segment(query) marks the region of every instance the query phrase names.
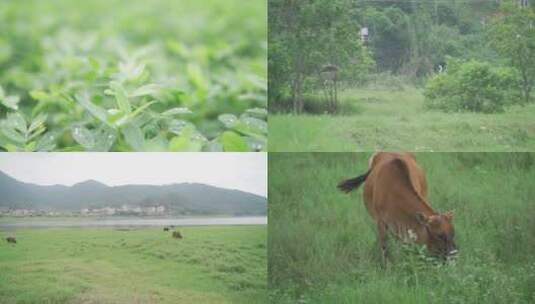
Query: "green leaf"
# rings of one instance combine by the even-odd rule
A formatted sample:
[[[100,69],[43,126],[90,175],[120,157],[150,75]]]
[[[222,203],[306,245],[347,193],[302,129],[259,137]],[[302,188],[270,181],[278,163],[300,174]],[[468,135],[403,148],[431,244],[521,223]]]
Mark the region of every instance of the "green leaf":
[[[123,117],[116,122],[116,125],[119,126],[123,125],[129,122],[134,118],[142,113],[143,111],[156,102],[157,101],[151,101],[139,107],[133,112]]]
[[[167,149],[169,145],[169,141],[162,134],[158,134],[157,136],[146,141],[146,145],[145,150],[148,151],[159,152],[167,150]]]
[[[13,110],[18,110],[18,104],[20,100],[20,97],[15,95],[10,96],[6,96],[5,93],[5,92],[1,86],[0,87],[0,103],[1,103],[5,106]]]
[[[222,134],[221,139],[221,141],[223,146],[223,150],[226,152],[245,152],[249,151],[249,148],[247,144],[241,136],[234,132],[230,131],[226,131]]]
[[[40,101],[46,101],[48,100],[50,96],[45,91],[39,90],[34,90],[30,91],[30,96],[34,99]]]
[[[121,84],[115,81],[111,81],[113,82],[110,82],[110,88],[113,90],[117,104],[118,108],[122,111],[126,113],[130,113],[132,110],[132,108],[127,96],[126,90],[124,88]]]
[[[21,113],[16,112],[14,113],[8,113],[7,118],[7,123],[14,129],[19,131],[24,134],[28,133],[26,121],[22,115]]]
[[[28,133],[31,133],[40,128],[44,127],[44,124],[47,118],[47,115],[43,113],[40,113],[38,116],[33,119],[28,129]]]
[[[252,116],[259,118],[266,118],[268,114],[267,109],[261,108],[253,108],[252,109],[248,109],[245,113]]]
[[[90,97],[88,93],[89,92],[84,92],[80,94],[76,94],[75,97],[79,104],[83,106],[88,112],[101,121],[107,124],[109,124],[107,120],[107,114],[106,110],[100,107],[95,105],[90,101]]]
[[[26,140],[25,136],[16,131],[13,127],[6,123],[5,122],[1,128],[2,135],[3,134],[9,139],[17,143],[21,144],[25,144]]]
[[[180,136],[172,138],[169,144],[169,151],[174,152],[198,152],[202,150],[202,143],[195,141],[188,137],[183,136]]]
[[[247,142],[252,151],[258,152],[263,151],[267,151],[267,137],[265,136],[257,136],[251,137],[253,136],[248,136],[246,139]]]
[[[6,152],[18,152],[22,149],[17,146],[12,144],[7,144],[3,147],[8,151]]]
[[[158,93],[161,89],[161,86],[160,86],[156,84],[148,84],[138,88],[132,92],[129,96],[132,97],[137,97],[149,95],[154,95]]]
[[[172,138],[169,144],[169,150],[173,152],[197,152],[201,151],[204,144],[204,139],[199,136],[194,128],[189,125],[182,130],[180,135]]]
[[[137,63],[133,61],[130,61],[126,62],[120,62],[119,65],[119,73],[118,78],[122,80],[134,80],[138,78],[142,75],[145,68],[145,64],[135,64]]]
[[[37,141],[36,149],[34,150],[41,152],[51,151],[55,149],[56,146],[55,142],[57,137],[49,132],[45,134]]]
[[[131,123],[127,123],[129,124],[124,125],[121,130],[126,142],[133,150],[138,151],[144,151],[145,143],[144,135],[140,127]]]
[[[190,126],[194,127],[192,124],[186,121],[177,119],[172,119],[174,120],[169,121],[168,126],[168,130],[173,133],[179,135],[181,134],[185,127]]]
[[[232,128],[238,122],[238,118],[235,115],[231,114],[222,114],[217,118],[228,128]]]
[[[170,116],[184,114],[190,114],[192,113],[188,108],[184,107],[175,107],[177,108],[173,108],[162,113],[162,115],[166,116]]]
[[[27,152],[32,152],[36,150],[37,143],[34,141],[32,141],[27,144],[26,143],[25,150]]]
[[[105,152],[109,151],[117,139],[116,131],[112,129],[107,127],[104,125],[99,129],[93,132],[95,138],[95,142],[94,151],[98,151]]]
[[[20,100],[20,97],[18,96],[13,95],[5,97],[2,99],[0,98],[2,102],[3,105],[13,110],[18,110],[18,104]]]
[[[242,117],[239,122],[234,125],[233,129],[243,134],[253,136],[262,136],[268,133],[268,127],[266,122],[262,120],[256,118],[250,117]]]
[[[124,118],[125,117],[125,113],[124,112],[114,108],[115,109],[108,109],[107,112],[108,114],[107,119],[110,124],[116,124],[116,122]]]
[[[203,150],[203,151],[208,152],[223,152],[223,145],[216,139],[214,139],[207,144]]]
[[[206,92],[209,85],[207,79],[205,78],[201,68],[199,65],[191,63],[190,62],[187,66],[187,73],[189,81],[190,81],[195,88],[202,92]]]
[[[38,128],[34,130],[34,132],[27,134],[26,142],[27,141],[32,140],[40,135],[46,131],[46,129],[44,125],[41,125],[37,127]]]
[[[190,50],[182,43],[178,41],[174,40],[168,40],[167,42],[167,46],[170,51],[176,54],[185,58],[189,57],[190,55]]]
[[[90,150],[94,149],[95,145],[95,138],[93,134],[93,133],[86,128],[82,126],[75,126],[72,130],[72,136],[76,142],[83,146],[86,150]]]

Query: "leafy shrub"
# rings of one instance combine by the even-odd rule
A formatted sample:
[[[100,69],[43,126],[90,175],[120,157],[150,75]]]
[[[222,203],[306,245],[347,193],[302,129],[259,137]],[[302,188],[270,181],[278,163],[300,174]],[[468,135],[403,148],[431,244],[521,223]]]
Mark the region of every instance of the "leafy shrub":
[[[3,3],[0,12],[0,144],[0,150],[21,151],[264,151],[267,143],[267,84],[266,47],[265,3],[259,2],[244,4],[240,1],[152,1],[149,9],[144,1],[112,1],[96,0],[82,4],[64,0],[48,1],[14,1]]]
[[[448,63],[448,72],[440,74],[429,80],[424,91],[426,106],[431,109],[437,109],[445,111],[465,111],[491,113],[503,111],[505,105],[513,103],[517,101],[519,97],[515,91],[518,87],[518,75],[514,69],[502,67],[494,67],[489,63],[472,60],[464,63],[451,59]]]

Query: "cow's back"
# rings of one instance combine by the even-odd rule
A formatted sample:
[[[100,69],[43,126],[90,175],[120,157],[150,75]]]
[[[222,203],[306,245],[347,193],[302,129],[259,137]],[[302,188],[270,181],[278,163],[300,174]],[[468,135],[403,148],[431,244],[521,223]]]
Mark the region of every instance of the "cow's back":
[[[412,226],[414,219],[414,214],[424,208],[429,206],[421,204],[422,200],[427,201],[427,186],[423,170],[417,164],[412,154],[406,154],[382,152],[374,155],[370,162],[371,170],[366,180],[364,191],[364,200],[367,210],[374,219],[389,224]]]

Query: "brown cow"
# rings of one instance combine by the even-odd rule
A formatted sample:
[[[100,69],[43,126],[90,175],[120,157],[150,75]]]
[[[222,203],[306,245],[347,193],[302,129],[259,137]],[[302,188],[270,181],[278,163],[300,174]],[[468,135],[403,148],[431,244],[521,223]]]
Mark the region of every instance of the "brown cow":
[[[180,232],[178,231],[173,231],[172,236],[174,238],[181,239],[183,238]]]
[[[16,238],[14,237],[7,237],[6,240],[8,243],[12,243],[16,244],[17,242],[16,243]]]
[[[368,212],[376,222],[378,231],[378,238],[383,254],[383,262],[386,257],[386,239],[388,231],[405,241],[413,241],[419,244],[425,244],[429,252],[444,258],[455,255],[457,251],[454,239],[454,228],[452,224],[453,214],[449,212],[442,214],[435,212],[428,203],[427,194],[427,185],[425,175],[412,154],[406,153],[390,153],[383,152],[375,154],[370,160],[369,170],[364,174],[352,179],[345,180],[338,185],[339,190],[347,193],[358,188],[365,181],[363,199]]]

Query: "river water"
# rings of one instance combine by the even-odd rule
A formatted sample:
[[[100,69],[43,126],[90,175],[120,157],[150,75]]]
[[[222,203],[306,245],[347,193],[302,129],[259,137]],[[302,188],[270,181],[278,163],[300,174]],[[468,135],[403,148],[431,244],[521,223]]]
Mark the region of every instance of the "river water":
[[[173,225],[176,226],[197,226],[242,225],[267,225],[267,217],[218,217],[212,218],[208,217],[204,218],[198,218],[175,218],[153,219],[144,219],[140,218],[130,219],[125,218],[117,219],[92,219],[82,218],[78,219],[58,220],[49,219],[45,220],[31,219],[23,219],[11,222],[0,223],[0,228],[10,229],[19,228],[51,228],[74,227],[153,227]]]

